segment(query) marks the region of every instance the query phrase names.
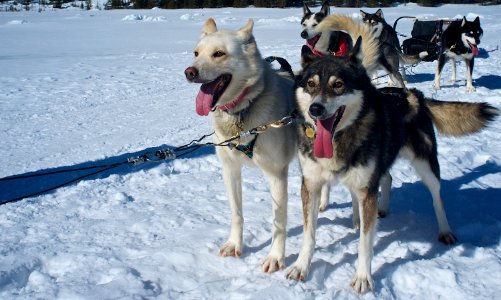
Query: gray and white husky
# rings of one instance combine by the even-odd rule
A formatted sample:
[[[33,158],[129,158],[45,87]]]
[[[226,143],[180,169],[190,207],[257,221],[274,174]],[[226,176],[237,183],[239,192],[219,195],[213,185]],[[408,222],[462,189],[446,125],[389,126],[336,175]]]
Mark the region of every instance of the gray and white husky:
[[[354,224],[360,229],[357,270],[351,284],[356,292],[361,293],[374,289],[371,268],[374,236],[376,231],[379,186],[397,157],[407,158],[431,193],[439,230],[438,239],[447,245],[457,241],[449,226],[440,194],[440,172],[434,126],[443,134],[460,136],[479,131],[498,114],[497,109],[485,103],[445,102],[425,98],[422,93],[415,89],[387,88],[378,90],[373,86],[363,63],[373,61],[373,57],[362,60],[361,39],[358,39],[349,57],[328,56],[320,59],[315,56],[303,57],[306,66],[301,75],[296,91],[296,96],[299,114],[304,118],[304,124],[298,126],[299,159],[302,172],[301,196],[304,210],[304,234],[302,246],[297,260],[287,271],[287,278],[305,280],[309,272],[315,243],[315,232],[318,215],[318,203],[323,185],[334,178],[346,185],[352,195]]]
[[[196,99],[196,110],[199,115],[211,115],[215,133],[214,142],[218,143],[258,126],[268,124],[289,115],[295,108],[293,89],[294,82],[290,75],[277,72],[262,58],[253,35],[253,21],[249,20],[248,24],[240,30],[218,30],[214,19],[208,19],[202,29],[201,36],[194,50],[194,62],[184,71],[188,81],[202,84]],[[223,169],[223,180],[228,194],[231,211],[231,226],[228,240],[218,251],[223,256],[241,257],[243,247],[243,226],[241,169],[243,165],[257,166],[262,170],[269,182],[272,200],[273,223],[271,249],[262,266],[263,271],[270,273],[284,267],[287,212],[287,187],[288,167],[296,152],[297,144],[295,127],[289,126],[282,128],[269,130],[239,141],[239,147],[234,148],[224,147],[217,147],[216,152]]]
[[[360,10],[360,16],[363,23],[370,28],[377,37],[379,41],[380,54],[378,61],[382,69],[388,72],[390,80],[389,81],[390,85],[395,85],[399,87],[404,87],[407,80],[406,78],[405,69],[400,74],[399,69],[400,65],[402,66],[411,64],[415,64],[421,61],[425,57],[429,55],[425,50],[417,55],[408,55],[403,53],[400,44],[397,34],[393,27],[386,22],[382,10],[378,9],[375,13],[368,13]],[[373,74],[374,78],[377,74]]]
[[[442,70],[445,64],[449,59],[453,59],[452,68],[452,82],[456,81],[456,69],[455,60],[462,60],[466,63],[467,79],[466,87],[468,92],[475,92],[472,81],[472,76],[474,65],[474,59],[477,54],[478,56],[478,45],[483,35],[483,31],[480,25],[480,20],[478,16],[474,21],[467,21],[465,17],[461,20],[453,21],[444,31],[442,35],[441,45],[435,77],[434,84],[434,88],[438,90],[440,89],[440,80]]]

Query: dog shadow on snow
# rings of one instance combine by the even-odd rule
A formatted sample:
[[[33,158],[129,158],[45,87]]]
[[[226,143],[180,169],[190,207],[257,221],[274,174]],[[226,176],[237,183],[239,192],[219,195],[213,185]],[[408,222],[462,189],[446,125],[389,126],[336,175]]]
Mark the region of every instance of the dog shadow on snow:
[[[49,189],[46,193],[55,192],[51,188],[59,186],[66,182],[73,180],[77,183],[83,180],[93,180],[97,178],[105,178],[115,174],[122,175],[141,170],[147,170],[159,165],[158,163],[148,162],[138,165],[126,164],[107,170],[103,167],[97,166],[107,166],[120,163],[125,162],[130,158],[135,158],[147,153],[153,153],[159,150],[174,149],[175,146],[163,145],[161,146],[148,148],[140,151],[128,153],[95,161],[90,161],[73,165],[46,169],[14,175],[13,176],[35,176],[29,178],[4,181],[0,181],[0,205],[18,197],[25,197]],[[215,154],[214,147],[202,147],[196,151],[183,156],[183,158],[195,158]],[[56,174],[50,174],[43,176],[37,176],[36,175],[56,172]],[[83,170],[65,172],[72,169],[85,169]],[[89,175],[81,180],[77,180],[79,177]],[[91,174],[101,170],[102,172],[92,175]]]
[[[501,89],[501,76],[489,74],[490,75],[483,75],[473,80],[473,86],[478,87],[482,87],[486,88],[490,90],[496,90]],[[433,82],[434,80],[434,74],[424,73],[420,74],[408,74],[409,81],[412,85],[414,83]],[[460,78],[454,83],[449,81],[444,77],[441,87],[444,88],[460,87],[466,85],[466,78]]]
[[[408,249],[402,252],[402,257],[395,255],[394,260],[373,269],[373,277],[377,286],[383,286],[382,281],[401,266],[413,261],[432,259],[460,244],[464,249],[463,256],[471,256],[477,247],[494,247],[498,245],[501,234],[497,228],[501,219],[501,188],[463,188],[464,185],[490,174],[497,174],[501,172],[501,167],[491,161],[451,180],[441,180],[442,186],[441,193],[449,223],[459,241],[455,245],[449,246],[443,244],[438,241],[438,227],[433,208],[431,195],[427,189],[420,181],[412,183],[404,183],[401,187],[391,189],[390,212],[386,218],[379,219],[377,232],[381,234],[374,245],[374,254],[375,258],[396,242],[418,244],[417,248],[427,249],[414,252]],[[335,224],[345,226],[351,232],[337,240],[333,240],[328,246],[322,249],[316,246],[315,252],[331,253],[339,250],[338,245],[346,245],[359,242],[359,231],[353,232],[351,216],[347,218],[338,218],[331,220],[319,213],[318,228]],[[346,264],[352,265],[355,270],[359,252],[354,253],[344,253],[341,259],[336,261],[315,258],[315,253],[310,272],[310,279],[314,276],[315,270],[325,270],[321,277],[327,277],[338,268]],[[302,235],[302,225],[288,230],[288,236]],[[286,257],[286,266],[292,265],[297,258],[298,253]],[[351,206],[351,202],[338,205],[332,202],[327,209]]]

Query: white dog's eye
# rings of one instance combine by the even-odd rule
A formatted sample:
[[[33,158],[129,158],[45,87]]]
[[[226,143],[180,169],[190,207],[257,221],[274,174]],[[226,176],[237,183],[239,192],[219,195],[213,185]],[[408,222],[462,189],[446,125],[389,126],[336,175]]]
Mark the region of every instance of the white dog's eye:
[[[217,57],[215,58],[221,57],[227,54],[223,53],[225,52],[220,51],[216,51],[213,55],[213,57]]]
[[[313,24],[312,27],[316,27],[317,25],[318,24]]]
[[[197,57],[198,57],[199,54],[198,51],[194,51],[194,56]]]

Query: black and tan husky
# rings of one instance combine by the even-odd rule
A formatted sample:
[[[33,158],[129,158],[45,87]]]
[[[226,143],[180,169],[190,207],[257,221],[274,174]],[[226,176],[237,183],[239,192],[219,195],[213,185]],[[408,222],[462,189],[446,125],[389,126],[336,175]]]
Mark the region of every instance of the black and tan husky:
[[[434,207],[439,227],[439,241],[450,245],[456,241],[447,221],[440,193],[440,172],[434,126],[443,134],[461,136],[479,131],[490,121],[498,115],[498,109],[484,103],[444,102],[426,98],[416,89],[407,90],[395,88],[377,89],[373,86],[361,59],[361,41],[359,37],[349,57],[328,56],[324,58],[302,57],[306,64],[296,90],[296,95],[299,113],[304,119],[304,124],[299,127],[299,157],[302,173],[301,195],[304,211],[304,240],[297,260],[287,271],[287,278],[304,280],[308,275],[315,245],[315,233],[321,189],[325,182],[334,178],[347,186],[353,198],[354,218],[360,227],[359,256],[357,270],[351,284],[357,293],[375,289],[371,273],[371,263],[373,255],[373,242],[376,228],[379,184],[398,156],[408,159],[432,194]]]

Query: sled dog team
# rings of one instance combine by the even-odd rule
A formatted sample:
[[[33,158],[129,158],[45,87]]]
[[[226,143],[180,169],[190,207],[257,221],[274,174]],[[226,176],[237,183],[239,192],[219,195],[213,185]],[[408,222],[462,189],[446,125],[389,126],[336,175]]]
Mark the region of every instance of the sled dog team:
[[[298,155],[302,173],[301,196],[304,220],[303,241],[297,260],[286,272],[287,279],[306,280],[308,275],[315,245],[315,231],[319,211],[327,208],[330,186],[334,181],[342,183],[350,190],[353,208],[353,226],[359,230],[358,265],[351,284],[358,294],[374,289],[371,268],[374,238],[378,214],[382,217],[387,214],[392,179],[389,170],[397,158],[405,158],[410,162],[431,193],[439,230],[438,240],[450,245],[457,240],[448,224],[440,193],[440,168],[437,157],[437,145],[434,127],[444,135],[461,136],[478,132],[498,115],[497,109],[485,103],[472,103],[434,100],[426,97],[416,89],[404,89],[404,79],[398,71],[400,64],[416,63],[427,53],[411,56],[402,54],[398,41],[379,11],[375,14],[362,13],[363,22],[338,14],[329,15],[329,5],[324,3],[320,12],[314,14],[305,5],[301,36],[308,41],[301,51],[301,69],[293,79],[290,73],[275,70],[262,58],[253,35],[253,21],[249,20],[246,26],[238,30],[220,30],[213,19],[208,19],[203,26],[200,38],[194,49],[194,62],[184,71],[188,81],[201,84],[196,100],[196,112],[203,116],[211,115],[215,133],[214,142],[218,143],[258,126],[276,121],[295,112],[297,119],[294,125],[273,129],[241,139],[239,143],[240,148],[216,147],[216,154],[222,165],[224,184],[228,193],[231,211],[231,224],[228,238],[219,251],[220,255],[239,257],[243,254],[242,165],[259,166],[269,183],[272,200],[273,226],[271,248],[262,265],[263,272],[269,273],[285,268],[285,247],[288,197],[287,190],[288,167],[292,159]],[[465,59],[468,67],[467,91],[472,91],[471,74],[481,32],[478,19],[471,23],[463,19],[444,39],[444,51],[440,55],[434,87],[440,88],[440,73],[446,59]],[[370,78],[380,69],[386,70],[397,87],[377,89]],[[381,187],[381,199],[378,211],[378,193]]]

